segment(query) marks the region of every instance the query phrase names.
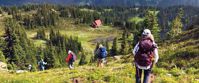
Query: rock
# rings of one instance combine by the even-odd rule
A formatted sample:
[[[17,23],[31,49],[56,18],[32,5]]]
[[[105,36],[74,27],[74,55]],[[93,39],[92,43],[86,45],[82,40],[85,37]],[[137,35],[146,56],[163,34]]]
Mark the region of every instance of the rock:
[[[172,75],[173,74],[169,74],[168,72],[167,76],[171,77]]]
[[[16,70],[16,73],[22,73],[29,72],[27,70]]]
[[[3,62],[0,62],[0,71],[4,70],[7,71],[7,64]]]

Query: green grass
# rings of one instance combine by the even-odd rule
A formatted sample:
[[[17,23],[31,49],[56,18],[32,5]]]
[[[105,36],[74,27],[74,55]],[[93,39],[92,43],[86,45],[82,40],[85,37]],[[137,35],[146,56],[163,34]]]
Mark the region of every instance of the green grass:
[[[98,83],[130,83],[128,82],[134,83],[135,81],[135,70],[134,65],[133,67],[131,63],[123,63],[123,64],[117,61],[113,61],[113,64],[111,61],[106,67],[102,68],[95,67],[97,66],[93,64],[92,65],[76,66],[74,70],[68,70],[70,69],[64,67],[62,68],[53,69],[44,71],[34,72],[23,73],[19,74],[6,72],[2,72],[0,75],[0,79],[1,83],[72,83],[72,79],[78,79],[82,81],[80,82],[86,83],[90,83],[94,81],[95,81]],[[153,74],[157,75],[156,76],[155,83],[177,83],[181,82],[186,83],[198,83],[198,74],[189,74],[180,69],[176,68],[170,69],[172,70],[167,70],[163,68],[159,68],[155,67],[153,70]]]
[[[134,22],[132,23],[138,24],[140,22],[144,21],[144,18],[136,17],[132,17],[131,19],[130,17],[128,21],[130,22]]]
[[[198,35],[195,35],[199,33],[199,29],[192,29],[194,30],[187,31],[179,36],[180,37],[174,38],[172,39],[174,40],[167,41],[158,48],[162,50],[159,50],[159,53],[162,61],[160,65],[166,67],[171,68],[169,67],[177,66],[184,69],[192,67],[198,68],[199,66],[199,60],[198,62],[199,56],[199,51],[198,46],[199,48],[199,42]]]
[[[80,9],[82,11],[90,12],[94,12],[95,10],[84,8]]]
[[[109,26],[102,26],[99,28],[95,29],[91,27],[88,25],[81,24],[77,25],[74,25],[72,19],[68,19],[64,20],[65,19],[61,20],[58,24],[57,27],[52,27],[57,29],[54,30],[59,30],[61,34],[66,36],[68,37],[72,36],[74,37],[78,37],[79,41],[81,41],[82,44],[84,49],[87,49],[85,50],[90,52],[93,51],[96,45],[97,44],[90,41],[96,39],[100,37],[101,38],[106,38],[111,36],[116,37],[120,36],[120,35],[122,31],[119,30]],[[46,41],[41,40],[33,39],[36,35],[36,33],[37,29],[33,30],[27,30],[27,34],[29,38],[33,41],[36,46],[44,46],[45,42]],[[46,29],[46,35],[49,35],[49,29]]]
[[[104,9],[104,11],[110,12],[114,10],[111,9]]]

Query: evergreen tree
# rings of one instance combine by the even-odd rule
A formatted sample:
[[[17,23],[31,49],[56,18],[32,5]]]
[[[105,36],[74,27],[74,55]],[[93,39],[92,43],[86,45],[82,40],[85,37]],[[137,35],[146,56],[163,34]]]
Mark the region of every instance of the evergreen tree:
[[[117,55],[118,53],[118,47],[117,43],[118,45],[118,41],[117,37],[115,38],[114,38],[111,50],[111,53],[109,53],[113,56]]]
[[[44,55],[44,61],[47,62],[47,66],[45,67],[49,68],[53,68],[57,66],[56,63],[55,54],[55,50],[53,46],[51,45],[47,47],[49,48],[45,50]]]
[[[79,42],[78,37],[71,37],[73,36],[69,37],[69,38],[62,35],[61,35],[59,31],[54,31],[52,28],[50,31],[50,39],[48,41],[47,45],[52,47],[45,48],[47,49],[45,50],[50,51],[46,53],[49,53],[47,54],[49,55],[45,54],[44,53],[46,61],[51,63],[48,66],[49,68],[58,67],[61,65],[63,66],[65,62],[66,55],[66,51],[71,50],[76,54],[81,51],[82,51],[82,49],[81,42]],[[48,50],[51,48],[54,48],[52,49],[51,50],[51,51]],[[52,53],[54,54],[49,54],[51,53]]]
[[[25,52],[22,47],[18,44],[16,44],[15,46],[14,44],[13,52],[14,50],[14,54],[12,58],[10,59],[19,67],[17,68],[21,68],[24,69],[25,67],[25,62],[26,64],[25,60],[26,62],[26,56]]]
[[[66,17],[64,18],[69,17],[70,17],[70,14],[68,9],[64,8],[64,9],[60,11],[60,17]]]
[[[97,43],[94,51],[94,60],[90,60],[92,61],[96,61],[98,57],[98,55],[97,51],[99,47],[100,43]],[[91,57],[91,59],[92,59],[92,58]]]
[[[183,24],[181,19],[182,19],[183,14],[183,10],[181,8],[178,14],[172,22],[170,31],[168,33],[168,37],[171,38],[175,38],[173,37],[177,36],[182,33]]]
[[[20,69],[25,69],[26,64],[28,63],[30,59],[27,59],[27,57],[28,55],[32,57],[36,57],[33,55],[29,55],[32,54],[36,54],[33,52],[29,50],[34,49],[34,46],[30,44],[32,44],[28,39],[24,29],[14,20],[10,19],[9,18],[6,22],[6,25],[4,37],[5,44],[2,50],[3,50],[3,53],[8,62],[8,64],[14,64],[16,65],[12,67],[16,67]],[[36,64],[35,60],[30,60],[32,61],[31,64]]]
[[[128,52],[128,48],[127,44],[128,46],[127,39],[127,31],[125,29],[122,35],[122,39],[120,53],[123,54],[127,54]]]
[[[37,36],[36,37],[37,39],[41,39],[45,40],[46,38],[45,29],[39,29],[37,32]]]
[[[144,23],[144,27],[150,29],[156,41],[159,41],[160,35],[160,28],[158,24],[158,21],[156,11],[149,11],[149,9],[146,13]]]
[[[3,12],[2,8],[0,6],[0,14],[4,13]]]
[[[14,62],[12,59],[13,59],[14,55],[14,46],[16,42],[16,34],[14,32],[14,28],[12,28],[16,25],[13,25],[17,23],[15,23],[11,20],[9,18],[8,23],[7,25],[6,23],[5,34],[5,43],[6,41],[5,45],[6,44],[4,49],[3,50],[5,56],[8,60],[8,61],[10,64]]]
[[[108,55],[109,55],[110,51],[109,48],[109,44],[108,40],[106,40],[105,45]]]
[[[4,42],[2,38],[0,38],[0,61],[5,62],[6,62],[5,57],[5,56],[2,51],[3,49],[4,47],[5,49],[4,45],[5,47]]]
[[[87,64],[86,57],[85,53],[83,51],[81,54],[80,62],[79,60],[79,65],[82,65]]]
[[[2,51],[0,51],[0,61],[2,62],[6,62],[5,56],[4,56]]]

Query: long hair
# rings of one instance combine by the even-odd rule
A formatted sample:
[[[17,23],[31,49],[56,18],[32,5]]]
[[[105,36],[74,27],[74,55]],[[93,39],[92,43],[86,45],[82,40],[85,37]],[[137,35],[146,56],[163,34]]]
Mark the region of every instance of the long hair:
[[[144,38],[150,38],[154,43],[155,39],[154,41],[154,36],[151,34],[147,35],[148,36],[144,35],[141,36],[141,40]]]

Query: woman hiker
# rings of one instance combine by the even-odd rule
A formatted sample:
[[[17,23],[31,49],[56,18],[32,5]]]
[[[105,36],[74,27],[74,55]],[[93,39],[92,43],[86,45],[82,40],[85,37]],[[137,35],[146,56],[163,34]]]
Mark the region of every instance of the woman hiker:
[[[142,72],[144,72],[144,76],[143,83],[148,83],[149,79],[150,79],[150,75],[152,68],[153,65],[157,63],[159,58],[158,53],[157,45],[154,40],[153,35],[152,35],[150,30],[149,29],[145,29],[142,34],[142,36],[140,40],[136,45],[133,50],[134,57],[135,61],[136,73],[136,83],[141,83]]]

